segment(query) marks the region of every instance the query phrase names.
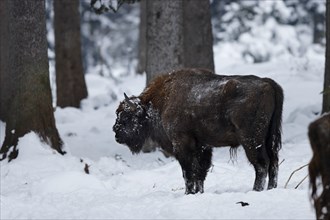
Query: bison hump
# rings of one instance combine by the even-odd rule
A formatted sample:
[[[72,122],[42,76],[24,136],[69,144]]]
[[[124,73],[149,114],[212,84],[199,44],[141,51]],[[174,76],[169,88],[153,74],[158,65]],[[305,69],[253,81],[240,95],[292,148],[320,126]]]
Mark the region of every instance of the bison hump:
[[[224,94],[228,94],[233,93],[237,91],[237,86],[238,88],[239,81],[234,79],[230,79],[227,81],[226,82],[223,87],[222,93]]]

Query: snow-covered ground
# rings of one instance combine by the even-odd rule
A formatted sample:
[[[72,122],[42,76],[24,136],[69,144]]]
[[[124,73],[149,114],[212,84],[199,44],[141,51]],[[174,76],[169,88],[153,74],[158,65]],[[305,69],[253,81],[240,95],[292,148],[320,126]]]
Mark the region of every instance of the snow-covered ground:
[[[307,125],[319,116],[321,106],[324,65],[324,51],[316,52],[311,48],[304,58],[291,57],[279,58],[270,62],[258,64],[246,64],[237,54],[234,47],[225,44],[214,47],[216,71],[220,74],[252,74],[273,78],[283,87],[285,95],[283,122],[283,147],[280,153],[279,185],[277,189],[260,192],[253,192],[254,170],[247,160],[244,151],[240,147],[235,161],[230,160],[229,148],[214,149],[213,165],[206,178],[204,194],[184,195],[184,183],[178,162],[172,158],[167,158],[159,151],[146,154],[132,155],[127,147],[116,143],[112,129],[115,119],[115,111],[125,91],[128,95],[138,95],[145,86],[145,77],[133,74],[118,76],[119,82],[115,83],[112,79],[103,78],[93,73],[86,74],[89,97],[83,101],[82,109],[68,108],[57,108],[55,114],[58,129],[65,144],[66,156],[61,156],[39,141],[35,134],[29,133],[19,140],[19,157],[10,163],[1,161],[1,192],[0,196],[1,206],[1,219],[314,219],[314,211],[309,198],[308,178],[296,189],[297,184],[308,174],[306,166],[294,175],[286,188],[284,187],[292,171],[308,163],[311,157],[311,150],[307,136]],[[3,141],[5,127],[4,123],[0,123],[0,143]],[[247,202],[248,206],[240,206],[239,201]],[[83,171],[88,165],[89,175]]]

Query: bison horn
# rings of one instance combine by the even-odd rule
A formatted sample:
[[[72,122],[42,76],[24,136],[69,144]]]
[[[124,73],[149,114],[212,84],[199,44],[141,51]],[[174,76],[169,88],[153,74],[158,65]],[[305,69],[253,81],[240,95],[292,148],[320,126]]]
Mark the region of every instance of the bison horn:
[[[136,109],[136,105],[131,101],[129,99],[127,95],[125,94],[127,93],[124,93],[125,101],[132,110],[135,110]]]

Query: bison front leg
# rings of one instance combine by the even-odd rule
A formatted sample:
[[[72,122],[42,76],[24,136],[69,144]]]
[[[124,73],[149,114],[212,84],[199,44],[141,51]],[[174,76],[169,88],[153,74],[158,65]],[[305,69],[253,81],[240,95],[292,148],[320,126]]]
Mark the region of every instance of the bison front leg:
[[[195,184],[192,176],[192,171],[186,168],[188,167],[185,167],[185,168],[181,166],[182,168],[183,177],[185,182],[185,194],[194,194],[196,193]]]
[[[196,187],[195,180],[196,175],[194,170],[194,166],[196,159],[190,153],[188,154],[183,155],[181,154],[177,154],[176,157],[181,165],[183,177],[185,182],[185,194],[193,194],[197,193],[197,191]]]
[[[182,156],[178,155],[177,158],[178,159],[182,169],[183,175],[185,182],[186,189],[185,194],[194,194],[199,192],[202,193],[204,192],[204,181],[206,177],[208,171],[211,165],[212,149],[210,148],[208,149],[197,149],[196,151],[187,153]]]
[[[183,163],[180,162],[182,169],[183,176],[185,183],[186,191],[185,189],[185,194],[194,194],[199,192],[202,193],[204,192],[204,180],[199,178],[198,173],[197,167],[198,165],[197,158],[191,158],[192,161],[185,165],[183,165],[184,161]]]

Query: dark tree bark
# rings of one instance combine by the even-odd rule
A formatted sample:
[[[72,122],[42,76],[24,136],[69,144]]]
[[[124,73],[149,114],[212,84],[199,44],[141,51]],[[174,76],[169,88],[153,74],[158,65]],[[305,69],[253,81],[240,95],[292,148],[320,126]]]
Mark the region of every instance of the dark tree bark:
[[[46,28],[45,3],[44,0],[33,1],[29,0],[0,0],[5,1],[7,12],[8,31],[9,37],[7,42],[9,50],[7,62],[8,68],[7,76],[10,78],[8,82],[1,81],[1,86],[6,83],[9,83],[8,88],[12,88],[9,92],[6,120],[6,134],[4,142],[0,150],[2,155],[2,159],[6,158],[8,153],[9,160],[16,158],[18,154],[17,144],[19,138],[32,131],[38,134],[43,141],[62,154],[65,154],[61,149],[62,145],[62,141],[57,130],[53,113],[52,101],[49,77],[49,69],[47,49]]]
[[[325,66],[324,83],[323,100],[322,113],[329,112],[330,112],[330,1],[327,1],[326,4],[326,51]]]
[[[153,0],[147,2],[147,59],[146,64],[147,84],[156,76],[160,73],[168,72],[176,68],[183,67],[183,5],[182,0],[169,1],[159,0]]]
[[[324,18],[322,14],[315,12],[314,11],[312,15],[313,17],[313,43],[319,44],[321,43],[323,38],[324,38],[324,29],[319,27],[321,26],[324,21]]]
[[[170,1],[154,0],[152,1],[147,1],[147,13],[146,20],[147,24],[146,37],[146,47],[140,46],[140,50],[146,48],[147,59],[146,64],[147,84],[158,74],[171,71],[171,70],[183,67],[192,68],[206,68],[214,71],[213,50],[213,40],[211,18],[210,4],[209,0],[180,0]]]
[[[55,59],[57,95],[57,106],[64,107],[70,106],[75,107],[80,107],[80,101],[87,97],[87,89],[83,72],[81,48],[80,20],[79,7],[79,0],[54,0],[54,9],[55,13],[54,17],[55,35]]]
[[[146,29],[147,21],[146,11],[147,9],[147,0],[141,0],[140,3],[140,17],[139,32],[138,51],[138,58],[137,73],[141,74],[145,72],[146,70],[146,44],[147,38],[146,40],[147,32],[147,27]]]
[[[184,67],[195,68],[206,68],[214,71],[213,48],[213,40],[211,20],[210,0],[183,0],[183,18],[184,50]]]
[[[8,97],[10,97],[8,93],[10,88],[9,87],[7,62],[8,54],[8,43],[7,45],[8,37],[7,11],[8,13],[6,1],[4,1],[0,0],[0,54],[0,106],[0,120],[6,121],[5,120],[6,110],[8,109],[8,105],[7,101]]]

